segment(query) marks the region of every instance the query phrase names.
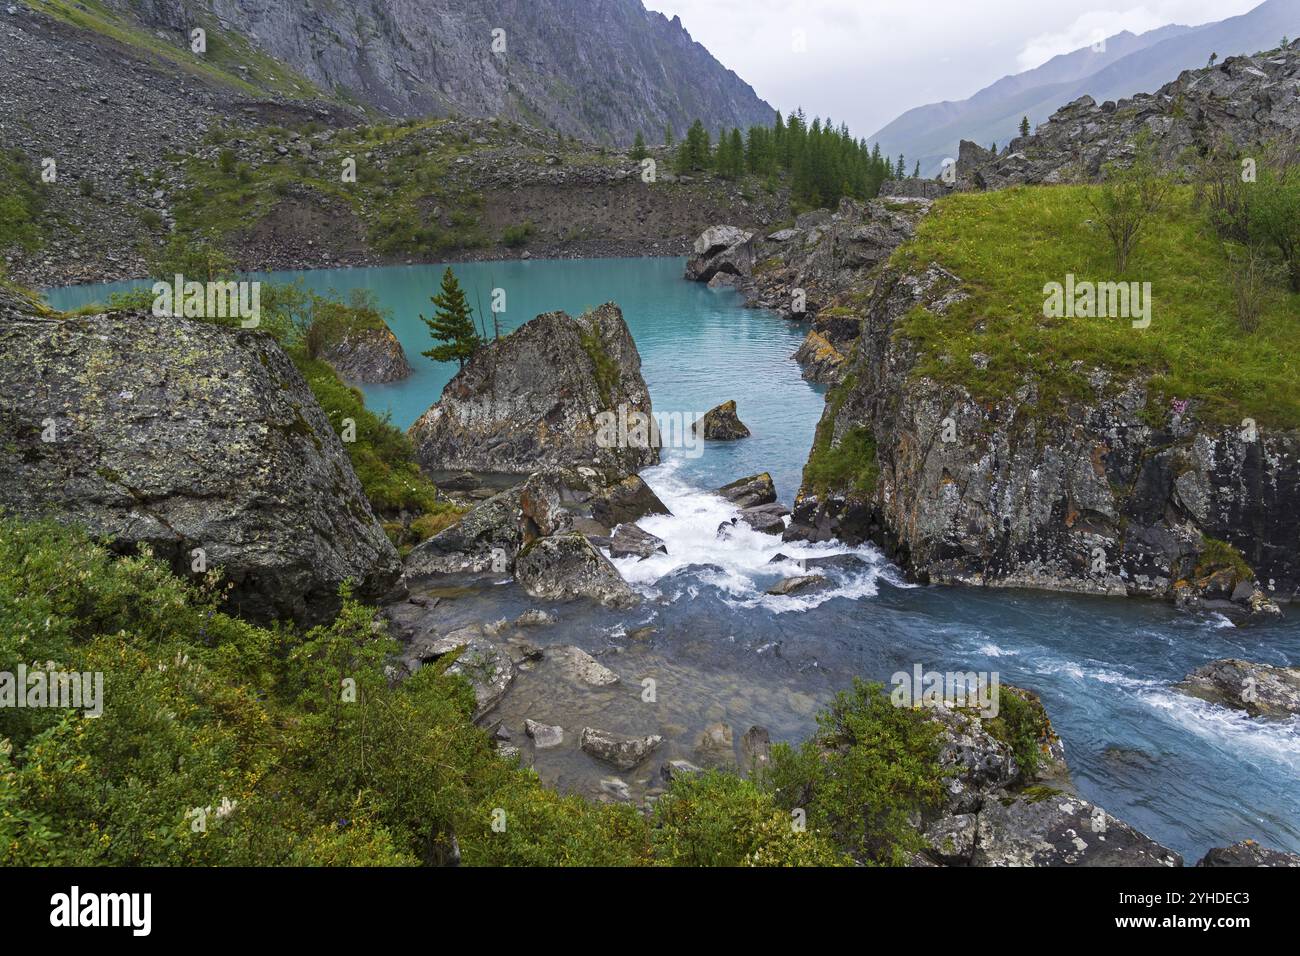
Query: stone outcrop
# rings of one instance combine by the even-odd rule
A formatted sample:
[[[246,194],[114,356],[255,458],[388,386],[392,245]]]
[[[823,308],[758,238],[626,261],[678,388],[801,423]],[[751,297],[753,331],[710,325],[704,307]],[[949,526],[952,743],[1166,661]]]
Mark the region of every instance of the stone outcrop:
[[[1274,666],[1233,659],[1214,660],[1196,670],[1174,687],[1186,694],[1224,706],[1245,711],[1253,717],[1284,717],[1300,715],[1300,668]]]
[[[940,763],[952,772],[946,779],[944,805],[940,810],[926,814],[920,827],[929,845],[923,854],[930,863],[953,866],[1182,866],[1182,857],[1071,792],[1064,750],[1036,694],[1003,684],[1002,691],[1020,696],[1036,713],[1038,734],[1033,768],[1023,766],[1008,742],[993,735],[973,711],[959,708],[929,708],[925,714],[939,724]]]
[[[1289,868],[1300,867],[1300,854],[1277,851],[1262,846],[1255,841],[1247,839],[1227,847],[1213,848],[1195,865],[1199,867],[1285,867]]]
[[[589,598],[609,607],[624,608],[636,605],[640,600],[610,562],[579,532],[570,532],[537,539],[525,548],[516,562],[515,578],[531,596],[551,600],[567,600],[575,598]]]
[[[1091,398],[1051,413],[1026,417],[1022,409],[1035,398],[1029,385],[1002,403],[977,403],[964,389],[915,377],[916,346],[894,332],[901,317],[918,304],[940,315],[965,295],[960,277],[934,266],[916,274],[892,272],[881,277],[866,308],[865,332],[855,345],[849,370],[853,381],[825,411],[818,431],[836,445],[852,432],[868,431],[873,439],[879,475],[869,493],[802,487],[786,535],[789,539],[874,541],[920,581],[1015,586],[1172,599],[1186,589],[1224,588],[1219,606],[1252,614],[1273,612],[1272,600],[1291,599],[1300,585],[1300,507],[1300,435],[1281,431],[1245,436],[1238,430],[1199,423],[1194,401],[1152,422],[1144,380],[1119,381],[1102,369],[1089,370]],[[1227,578],[1207,563],[1207,541],[1223,541],[1236,548],[1255,579],[1227,568]]]
[[[322,348],[318,356],[333,368],[340,377],[349,382],[364,384],[393,382],[407,378],[411,373],[411,368],[399,340],[386,325],[383,329],[352,330]]]
[[[811,322],[808,337],[795,355],[809,380],[828,383],[838,381],[852,345],[860,333],[862,320],[858,294],[897,246],[913,235],[915,222],[931,208],[931,199],[899,196],[864,203],[845,198],[834,211],[820,210],[799,215],[795,225],[760,238],[732,227],[711,227],[696,242],[697,256],[688,263],[686,278],[712,283],[724,275],[743,294],[747,305],[771,310],[787,319]]]
[[[546,467],[592,468],[614,482],[658,461],[659,452],[652,429],[650,396],[640,370],[640,358],[619,307],[609,302],[575,319],[560,311],[539,315],[506,337],[483,346],[445,388],[441,398],[409,430],[421,466],[433,470],[528,474]]]
[[[713,284],[713,280],[721,275],[742,278],[752,271],[754,261],[754,251],[751,242],[753,234],[734,226],[720,225],[709,227],[694,243],[695,255],[689,259],[686,268],[686,277],[691,280]]]
[[[620,682],[619,676],[587,653],[576,646],[568,645],[553,649],[550,656],[559,662],[563,672],[568,678],[581,684],[593,687],[606,687]]]
[[[1086,95],[1062,107],[1031,135],[1018,138],[997,154],[968,142],[961,143],[956,170],[958,189],[996,189],[1019,184],[1048,184],[1099,179],[1106,164],[1130,161],[1138,134],[1147,131],[1160,162],[1169,169],[1184,169],[1192,156],[1227,140],[1244,147],[1261,143],[1300,144],[1300,104],[1294,92],[1300,79],[1300,40],[1285,49],[1255,56],[1231,56],[1209,69],[1188,70],[1156,92],[1099,104]]]
[[[736,440],[750,436],[750,431],[739,419],[735,400],[730,400],[710,410],[692,426],[696,434],[702,434],[706,440],[727,441]]]
[[[525,719],[525,731],[528,737],[532,739],[537,749],[547,749],[561,745],[564,738],[563,728],[559,726],[543,724],[531,719]]]
[[[12,298],[0,315],[0,425],[7,439],[0,446],[0,508],[29,518],[43,515],[81,526],[121,551],[148,546],[186,575],[198,565],[222,569],[234,611],[258,618],[285,617],[308,623],[330,619],[338,608],[338,585],[350,578],[359,597],[378,600],[400,582],[399,558],[374,516],[338,436],[290,359],[268,334],[134,312],[47,319],[13,308]]]

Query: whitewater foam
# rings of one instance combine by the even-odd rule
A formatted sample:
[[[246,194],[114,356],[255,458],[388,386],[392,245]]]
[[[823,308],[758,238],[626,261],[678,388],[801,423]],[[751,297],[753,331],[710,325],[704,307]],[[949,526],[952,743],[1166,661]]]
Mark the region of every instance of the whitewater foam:
[[[774,613],[808,610],[836,597],[855,599],[875,596],[880,577],[899,587],[908,586],[874,546],[849,548],[835,542],[819,543],[783,542],[779,535],[759,533],[742,521],[730,524],[739,514],[739,508],[717,494],[694,487],[679,475],[682,459],[672,459],[640,475],[673,514],[644,517],[637,522],[642,529],[663,539],[668,551],[643,559],[628,557],[611,559],[622,575],[632,585],[650,597],[662,596],[657,586],[667,575],[686,567],[697,566],[696,580],[721,592],[724,602],[733,607],[762,607]],[[798,563],[803,559],[828,557],[850,554],[863,563],[854,569],[826,568],[816,571],[829,579],[830,586],[813,593],[779,596],[763,593],[782,579],[810,573]],[[725,534],[719,535],[718,528],[728,524]],[[787,560],[772,561],[781,554]]]

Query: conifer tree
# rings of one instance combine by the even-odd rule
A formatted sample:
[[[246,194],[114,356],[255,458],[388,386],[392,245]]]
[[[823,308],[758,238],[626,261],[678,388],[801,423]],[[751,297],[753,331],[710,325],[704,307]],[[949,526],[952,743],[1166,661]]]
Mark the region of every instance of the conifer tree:
[[[643,134],[638,130],[630,154],[631,159],[638,163],[648,157],[648,153]]]
[[[1022,137],[1030,136],[1031,128],[1027,115],[1022,117],[1019,129],[1020,135]]]
[[[461,369],[478,348],[481,342],[462,288],[451,269],[447,268],[444,273],[439,293],[430,298],[436,309],[432,318],[418,316],[428,327],[432,338],[441,344],[424,351],[423,355],[437,361],[457,361]]]

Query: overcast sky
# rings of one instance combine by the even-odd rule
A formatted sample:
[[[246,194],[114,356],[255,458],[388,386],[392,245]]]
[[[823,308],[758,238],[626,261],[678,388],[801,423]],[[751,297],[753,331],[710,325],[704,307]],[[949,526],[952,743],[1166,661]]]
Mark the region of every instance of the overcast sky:
[[[648,8],[681,17],[684,27],[722,62],[751,84],[762,98],[786,112],[801,104],[807,112],[847,122],[855,136],[868,136],[907,109],[930,102],[964,99],[1002,76],[1037,66],[1059,53],[1068,52],[1124,30],[1140,33],[1169,23],[1196,25],[1248,12],[1262,0],[919,0],[642,0]],[[795,51],[802,33],[805,51]]]

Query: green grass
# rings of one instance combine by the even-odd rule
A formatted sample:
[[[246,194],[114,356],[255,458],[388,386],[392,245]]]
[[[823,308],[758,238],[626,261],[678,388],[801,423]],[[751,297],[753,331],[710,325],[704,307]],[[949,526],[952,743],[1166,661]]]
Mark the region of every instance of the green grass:
[[[1247,335],[1237,327],[1227,255],[1192,203],[1189,188],[1176,187],[1164,212],[1149,223],[1123,276],[1115,273],[1110,245],[1099,226],[1093,226],[1088,186],[1020,187],[999,192],[959,194],[940,200],[918,227],[915,239],[895,252],[893,265],[918,270],[935,261],[961,278],[970,297],[939,315],[917,306],[896,330],[921,346],[916,375],[967,388],[978,401],[1001,401],[1027,381],[1039,387],[1039,415],[1061,411],[1067,402],[1089,397],[1088,370],[1097,365],[1114,371],[1120,380],[1150,373],[1155,419],[1165,420],[1171,401],[1190,399],[1197,417],[1210,423],[1238,424],[1247,417],[1272,428],[1300,426],[1300,298],[1279,284],[1267,299],[1258,331]],[[1152,282],[1153,307],[1151,327],[1138,331],[1125,319],[1043,317],[1044,284],[1064,281],[1068,272],[1078,280]],[[988,368],[980,369],[971,358],[976,352],[989,356]]]

